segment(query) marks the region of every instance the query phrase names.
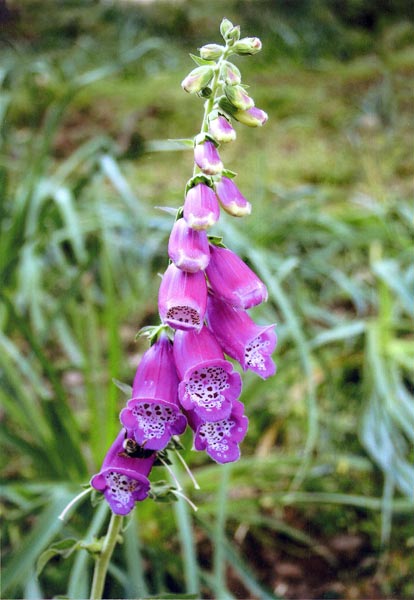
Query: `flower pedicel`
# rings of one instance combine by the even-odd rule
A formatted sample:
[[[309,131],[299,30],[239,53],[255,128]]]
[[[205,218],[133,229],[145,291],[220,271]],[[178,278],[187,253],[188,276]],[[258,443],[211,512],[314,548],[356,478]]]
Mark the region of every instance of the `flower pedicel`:
[[[144,328],[142,334],[149,338],[151,345],[140,361],[133,384],[132,395],[119,415],[123,428],[108,451],[100,471],[91,480],[92,487],[103,494],[114,514],[127,515],[137,502],[146,499],[150,490],[148,476],[155,462],[184,430],[188,424],[193,433],[194,449],[205,452],[218,463],[232,462],[240,458],[240,443],[246,435],[248,423],[241,400],[242,382],[240,375],[225,355],[235,359],[244,371],[249,369],[264,379],[274,374],[276,369],[271,356],[277,340],[273,325],[257,325],[246,311],[267,300],[267,287],[242,259],[229,249],[208,236],[208,232],[220,218],[220,207],[232,216],[239,217],[250,214],[252,207],[234,182],[235,174],[225,168],[219,144],[228,144],[236,139],[235,122],[255,127],[263,125],[267,119],[266,113],[257,107],[242,82],[240,70],[229,60],[232,55],[253,55],[262,49],[260,39],[253,37],[240,38],[240,29],[224,18],[219,28],[225,44],[207,44],[200,49],[200,58],[193,57],[197,65],[182,81],[183,90],[205,99],[204,114],[200,132],[193,139],[193,175],[187,183],[183,205],[178,211],[168,242],[169,265],[162,276],[158,298],[160,325]]]

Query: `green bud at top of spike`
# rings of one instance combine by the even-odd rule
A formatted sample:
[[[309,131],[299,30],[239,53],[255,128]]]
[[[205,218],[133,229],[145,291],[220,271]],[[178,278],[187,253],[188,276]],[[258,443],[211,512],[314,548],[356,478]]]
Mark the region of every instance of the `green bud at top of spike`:
[[[220,58],[225,50],[225,47],[217,44],[209,44],[202,46],[199,50],[201,58],[208,60],[214,60]]]
[[[223,61],[221,68],[221,72],[220,73],[221,77],[225,84],[230,85],[237,85],[241,83],[241,74],[238,68],[232,63],[228,61]]]
[[[220,25],[220,32],[223,38],[226,40],[226,37],[228,33],[232,28],[233,30],[233,25],[230,20],[226,19],[228,18],[223,18],[223,19]]]
[[[247,37],[241,39],[234,44],[232,48],[233,52],[240,55],[252,55],[257,53],[261,50],[262,44],[259,38],[255,37]]]
[[[211,80],[214,74],[214,69],[209,66],[201,66],[193,69],[181,83],[182,88],[189,93],[197,93],[204,89],[208,84]]]

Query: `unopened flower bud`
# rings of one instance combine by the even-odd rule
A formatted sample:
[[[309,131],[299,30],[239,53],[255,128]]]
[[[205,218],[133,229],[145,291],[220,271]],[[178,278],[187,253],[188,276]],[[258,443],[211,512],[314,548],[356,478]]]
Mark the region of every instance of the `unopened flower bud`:
[[[226,96],[229,101],[236,109],[243,110],[247,110],[254,107],[254,100],[245,92],[244,88],[239,85],[231,85],[233,86],[224,85],[224,91]]]
[[[247,37],[241,39],[235,43],[233,47],[233,51],[237,54],[244,55],[252,55],[257,53],[262,49],[262,44],[259,38],[255,37]]]
[[[268,119],[268,116],[266,112],[256,107],[253,107],[247,110],[239,110],[232,113],[232,116],[238,121],[248,126],[252,127],[256,127],[264,125]]]
[[[199,168],[205,173],[209,175],[215,175],[221,173],[223,165],[215,145],[212,141],[207,140],[196,144],[194,148],[194,159]]]
[[[229,31],[233,29],[233,25],[230,20],[226,19],[228,18],[223,18],[223,19],[220,25],[220,32],[223,38],[226,39],[226,37]]]
[[[233,43],[238,41],[240,37],[240,26],[235,26],[231,29],[230,29],[226,35],[226,40],[229,45]]]
[[[222,207],[230,215],[239,217],[247,215],[251,213],[251,205],[241,193],[237,187],[229,177],[222,177],[220,181],[216,182],[215,187],[217,196]]]
[[[213,189],[204,183],[200,183],[190,188],[185,199],[183,216],[190,228],[199,230],[206,229],[212,226],[218,221],[220,214],[220,207],[215,193]]]
[[[201,47],[199,51],[202,59],[209,60],[214,60],[220,57],[224,53],[225,47],[217,44],[208,44]]]
[[[207,65],[193,69],[181,83],[182,88],[189,93],[195,94],[199,92],[208,85],[213,76],[214,72],[213,68]]]
[[[227,118],[222,115],[218,114],[217,116],[209,121],[209,133],[213,136],[216,141],[225,143],[236,140],[236,132]]]
[[[206,232],[203,230],[196,230],[188,226],[184,218],[180,218],[175,222],[170,235],[168,246],[168,253],[170,258],[178,268],[185,271],[194,272],[205,269],[209,261],[209,246]]]
[[[241,74],[238,68],[232,63],[228,61],[224,61],[221,68],[221,77],[225,83],[225,84],[230,85],[237,85],[241,83]]]

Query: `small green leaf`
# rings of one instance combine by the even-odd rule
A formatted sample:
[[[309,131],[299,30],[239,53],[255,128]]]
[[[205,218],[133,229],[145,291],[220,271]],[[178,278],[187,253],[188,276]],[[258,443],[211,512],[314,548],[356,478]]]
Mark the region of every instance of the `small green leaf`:
[[[199,66],[215,66],[216,64],[217,63],[213,60],[210,60],[204,59],[191,53],[189,54],[193,61]]]
[[[54,543],[40,555],[36,565],[36,576],[38,577],[41,573],[48,562],[56,556],[61,556],[65,558],[69,557],[72,553],[80,547],[80,542],[74,538],[66,538],[58,542]]]

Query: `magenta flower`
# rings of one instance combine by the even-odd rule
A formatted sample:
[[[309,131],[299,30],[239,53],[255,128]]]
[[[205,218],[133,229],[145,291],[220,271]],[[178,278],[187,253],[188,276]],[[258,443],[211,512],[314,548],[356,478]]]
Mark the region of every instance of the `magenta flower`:
[[[155,458],[155,454],[146,458],[133,458],[125,454],[123,447],[126,430],[122,429],[108,451],[103,462],[100,472],[92,477],[91,482],[91,486],[97,490],[104,493],[104,496],[114,514],[123,515],[128,514],[134,507],[135,502],[144,500],[148,495],[150,483],[147,477],[152,467]]]
[[[237,187],[231,179],[223,176],[220,181],[216,182],[215,186],[216,190],[216,193],[221,205],[225,211],[233,216],[243,216],[251,213],[251,205],[241,193]]]
[[[218,221],[220,214],[219,204],[214,190],[204,183],[199,183],[193,187],[187,192],[184,205],[184,218],[189,226],[194,229],[199,230],[207,229],[213,225]]]
[[[203,230],[197,230],[190,228],[184,219],[180,218],[175,222],[170,235],[168,246],[168,253],[170,258],[179,269],[193,273],[205,269],[208,264],[210,254],[208,241],[206,232]]]
[[[187,410],[193,410],[202,420],[215,421],[227,418],[231,411],[231,404],[241,393],[242,383],[240,375],[235,371],[232,364],[224,359],[223,353],[217,341],[206,326],[198,333],[177,331],[174,340],[174,358],[181,381],[179,385],[179,398],[182,406]]]
[[[274,375],[276,368],[271,356],[277,344],[277,337],[274,329],[275,325],[258,326],[244,310],[235,308],[223,301],[213,294],[208,296],[207,313],[207,319],[208,325],[225,353],[239,362],[244,370],[250,369],[264,379]]]
[[[208,266],[206,272],[211,288],[215,294],[233,306],[239,308],[247,309],[259,304],[267,299],[267,290],[265,285],[258,277],[237,255],[227,248],[222,248],[210,244],[210,261]]]
[[[172,435],[181,435],[186,428],[186,417],[181,413],[178,401],[178,379],[175,367],[172,346],[166,334],[162,334],[158,341],[145,352],[138,367],[133,384],[132,397],[120,414],[121,423],[128,429],[133,430],[136,442],[147,449],[154,450],[160,450],[166,447]]]
[[[224,463],[238,461],[240,454],[239,443],[244,439],[248,426],[248,421],[247,417],[243,415],[244,407],[242,403],[236,400],[232,404],[231,413],[227,418],[212,422],[204,421],[193,411],[188,414],[189,423],[195,433],[194,438],[194,446],[196,450],[201,451],[205,450],[209,456],[219,463]]]
[[[225,143],[233,141],[236,139],[236,132],[227,118],[222,115],[218,115],[209,121],[209,133],[219,142],[223,142]]]
[[[205,314],[207,299],[207,287],[204,272],[200,271],[193,273],[184,271],[176,267],[175,264],[170,264],[164,273],[159,290],[158,305],[160,315],[163,322],[175,329],[179,329],[188,330],[193,329],[200,330],[203,324]]]
[[[197,165],[205,174],[214,175],[221,173],[223,165],[215,145],[212,141],[206,140],[196,144],[194,148],[194,159]]]

